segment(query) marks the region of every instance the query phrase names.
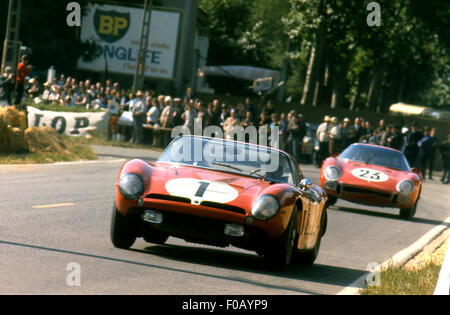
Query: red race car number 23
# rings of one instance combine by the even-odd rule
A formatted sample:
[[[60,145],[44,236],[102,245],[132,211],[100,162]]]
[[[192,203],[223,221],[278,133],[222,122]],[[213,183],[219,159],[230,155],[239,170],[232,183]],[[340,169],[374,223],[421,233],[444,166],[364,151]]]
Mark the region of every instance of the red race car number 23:
[[[352,170],[352,175],[360,179],[370,181],[376,182],[380,182],[387,181],[388,179],[388,175],[380,171],[372,169],[362,168],[357,168]]]

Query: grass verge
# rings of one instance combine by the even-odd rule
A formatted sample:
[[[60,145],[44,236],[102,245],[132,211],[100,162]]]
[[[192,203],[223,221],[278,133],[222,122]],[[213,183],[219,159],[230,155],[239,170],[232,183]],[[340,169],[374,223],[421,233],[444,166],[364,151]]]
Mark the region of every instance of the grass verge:
[[[364,289],[361,293],[363,295],[432,295],[438,278],[441,265],[434,262],[430,262],[420,268],[416,269],[407,269],[403,267],[389,267],[381,272],[381,286],[372,286]]]
[[[143,144],[131,143],[127,141],[121,141],[109,140],[103,137],[98,136],[94,136],[90,138],[76,137],[66,137],[71,139],[69,140],[73,143],[87,145],[97,145],[108,146],[128,148],[141,149],[148,149],[160,151],[162,152],[165,149],[151,146],[148,144]]]
[[[444,241],[437,249],[430,253],[424,251],[415,257],[404,266],[390,266],[381,271],[380,278],[380,286],[371,286],[366,288],[361,291],[361,295],[432,295],[435,289],[441,267],[447,250],[448,244]]]
[[[13,154],[4,154],[0,155],[0,164],[29,164],[42,163],[65,162],[69,161],[90,160],[96,160],[98,157],[89,146],[81,144],[75,143],[69,140],[70,141],[66,141],[67,146],[67,150],[63,152],[33,152],[24,151]]]

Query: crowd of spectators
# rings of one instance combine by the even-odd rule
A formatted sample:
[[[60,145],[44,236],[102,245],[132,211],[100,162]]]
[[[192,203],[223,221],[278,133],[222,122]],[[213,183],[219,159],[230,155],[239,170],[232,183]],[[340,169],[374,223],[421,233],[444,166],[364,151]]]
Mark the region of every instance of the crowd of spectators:
[[[408,127],[402,127],[397,124],[392,125],[387,123],[382,118],[377,125],[373,126],[371,122],[361,117],[356,117],[352,123],[349,118],[344,118],[341,122],[335,117],[324,116],[324,122],[319,125],[317,129],[316,136],[319,142],[319,149],[317,161],[320,166],[326,157],[339,153],[350,145],[357,142],[363,142],[392,148],[403,152],[410,166],[417,168],[421,171],[424,179],[433,179],[434,164],[437,152],[440,151],[444,165],[444,172],[441,181],[447,184],[450,182],[450,134],[445,142],[439,143],[436,134],[436,128],[431,128],[426,126],[422,128],[415,122]]]
[[[141,143],[145,142],[155,145],[166,146],[170,140],[170,129],[182,125],[194,133],[194,122],[200,121],[202,129],[212,125],[222,128],[224,138],[231,139],[236,133],[236,128],[240,126],[246,128],[250,126],[265,127],[271,142],[270,127],[278,126],[279,138],[277,145],[282,149],[292,154],[297,160],[301,160],[303,140],[311,125],[303,121],[303,116],[295,110],[284,113],[278,113],[273,102],[269,100],[262,106],[253,103],[249,97],[243,103],[228,104],[217,99],[207,103],[195,98],[189,87],[184,96],[174,98],[169,95],[154,95],[148,90],[133,94],[120,87],[119,83],[106,80],[106,84],[62,76],[40,85],[36,78],[29,79],[24,96],[35,101],[63,106],[103,109],[110,113],[109,138]],[[361,117],[356,117],[352,123],[348,117],[339,122],[338,117],[331,117],[327,115],[324,120],[313,133],[319,144],[316,161],[319,167],[325,158],[340,152],[353,143],[364,142],[394,148],[404,153],[410,165],[421,170],[425,179],[428,170],[428,178],[432,179],[435,158],[438,148],[441,153],[446,171],[442,179],[446,184],[450,181],[449,162],[449,148],[450,138],[439,145],[435,128],[420,128],[416,122],[408,127],[388,124],[382,119],[375,125]],[[130,130],[119,125],[119,118],[123,112],[131,112],[133,126]],[[10,68],[6,70],[0,81],[11,77]],[[143,125],[147,127],[144,134]]]

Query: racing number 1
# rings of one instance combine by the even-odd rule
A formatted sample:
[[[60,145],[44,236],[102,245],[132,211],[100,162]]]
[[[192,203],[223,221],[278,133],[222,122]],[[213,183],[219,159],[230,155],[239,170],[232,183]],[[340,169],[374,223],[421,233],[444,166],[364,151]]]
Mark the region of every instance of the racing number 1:
[[[199,183],[200,185],[198,189],[195,194],[195,197],[203,197],[204,194],[206,190],[210,183],[208,182],[204,182],[200,181]]]

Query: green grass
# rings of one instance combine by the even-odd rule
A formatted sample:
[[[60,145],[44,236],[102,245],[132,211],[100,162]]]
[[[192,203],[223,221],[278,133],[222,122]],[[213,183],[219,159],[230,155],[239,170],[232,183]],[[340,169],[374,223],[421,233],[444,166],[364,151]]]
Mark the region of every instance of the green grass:
[[[407,269],[400,266],[392,266],[387,268],[381,272],[381,286],[373,286],[366,288],[361,291],[361,295],[432,295],[434,291],[438,278],[441,266],[433,262],[430,262],[419,269]]]
[[[99,136],[93,136],[92,138],[74,137],[64,136],[64,138],[72,143],[88,145],[97,145],[108,146],[128,148],[141,149],[148,149],[160,151],[165,150],[162,148],[150,146],[149,144],[143,144],[131,143],[127,141],[117,141],[109,140],[103,137]]]
[[[66,151],[61,153],[53,152],[32,152],[24,151],[13,154],[4,154],[0,155],[0,164],[26,164],[62,162],[72,161],[87,160],[96,160],[98,157],[92,150],[89,146],[69,142],[67,145],[68,146]]]

